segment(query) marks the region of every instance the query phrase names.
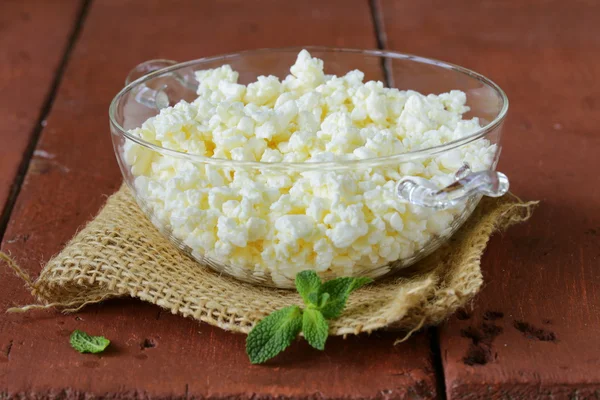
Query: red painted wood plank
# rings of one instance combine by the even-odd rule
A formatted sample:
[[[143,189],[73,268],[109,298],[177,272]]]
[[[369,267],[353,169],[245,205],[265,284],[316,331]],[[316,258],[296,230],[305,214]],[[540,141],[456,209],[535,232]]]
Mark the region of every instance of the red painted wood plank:
[[[24,1],[8,0],[0,2],[0,120],[3,124],[0,133],[0,214],[4,210],[25,152],[31,140],[40,116],[67,45],[70,34],[75,24],[80,4],[79,0]]]
[[[427,335],[418,335],[403,345],[392,346],[396,335],[383,333],[344,340],[332,338],[325,353],[314,352],[303,343],[297,343],[272,365],[264,367],[250,366],[244,352],[244,336],[230,334],[197,322],[161,313],[158,308],[139,302],[120,300],[89,308],[77,315],[63,316],[55,312],[0,316],[0,357],[0,394],[4,390],[9,398],[28,393],[43,399],[56,395],[74,399],[82,394],[122,398],[135,396],[154,398],[212,397],[361,398],[435,397],[435,382]],[[153,58],[188,59],[247,48],[312,44],[364,47],[376,47],[368,1],[352,0],[290,2],[266,0],[250,2],[241,0],[212,2],[135,1],[96,1],[92,5],[78,42],[74,50],[38,148],[51,156],[34,158],[14,210],[2,248],[10,252],[30,273],[37,274],[42,263],[59,249],[119,185],[120,179],[108,133],[107,108],[112,97],[119,89],[128,70],[139,62]],[[80,355],[69,348],[67,335],[75,328],[109,337],[115,343],[110,352],[101,356]],[[31,301],[19,280],[0,270],[4,290],[0,295],[0,308]]]
[[[581,1],[482,2],[476,3],[433,0],[418,2],[398,2],[383,0],[382,7],[389,48],[438,58],[468,67],[487,75],[505,89],[511,102],[500,169],[510,176],[513,191],[524,198],[543,200],[530,222],[513,228],[507,233],[492,240],[483,263],[486,286],[474,303],[474,311],[469,319],[454,318],[441,329],[441,348],[449,398],[598,398],[600,394],[600,303],[598,262],[600,258],[600,187],[597,183],[600,112],[600,23],[600,3]],[[490,312],[501,312],[504,317],[494,319]]]

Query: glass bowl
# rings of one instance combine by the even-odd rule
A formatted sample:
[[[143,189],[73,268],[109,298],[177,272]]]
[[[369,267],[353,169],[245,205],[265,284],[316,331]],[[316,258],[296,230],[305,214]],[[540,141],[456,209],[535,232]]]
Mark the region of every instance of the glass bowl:
[[[469,110],[464,119],[478,117],[481,128],[455,140],[408,152],[384,157],[336,162],[261,162],[221,159],[164,148],[129,132],[163,109],[184,100],[191,102],[197,97],[194,71],[216,68],[228,63],[239,75],[239,83],[248,84],[262,75],[286,76],[301,48],[260,49],[178,63],[168,60],[152,60],[139,65],[127,76],[126,85],[112,100],[109,113],[114,150],[124,178],[140,207],[156,227],[179,248],[204,266],[248,282],[281,288],[293,288],[295,275],[302,270],[313,269],[324,279],[345,276],[381,277],[413,264],[435,250],[457,230],[470,215],[483,195],[498,197],[508,191],[508,178],[495,170],[501,149],[500,142],[502,125],[508,109],[508,99],[502,90],[490,80],[470,70],[435,60],[393,52],[312,47],[308,49],[312,56],[323,60],[326,74],[342,75],[357,68],[365,73],[365,80],[380,80],[385,86],[428,94],[459,90],[465,93]],[[327,212],[333,202],[344,211],[334,215]],[[243,224],[243,235],[226,236],[237,228],[236,224]],[[241,220],[240,208],[257,218]],[[171,168],[167,175],[156,167],[158,162]],[[284,236],[283,225],[291,227],[293,236]],[[199,181],[204,189],[195,188]]]

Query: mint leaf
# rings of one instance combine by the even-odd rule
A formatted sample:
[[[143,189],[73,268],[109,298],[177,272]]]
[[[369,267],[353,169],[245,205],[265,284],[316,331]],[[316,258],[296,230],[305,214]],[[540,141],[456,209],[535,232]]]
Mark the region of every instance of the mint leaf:
[[[323,293],[320,297],[318,307],[319,309],[325,306],[325,305],[329,300],[330,296],[329,293]]]
[[[110,343],[109,340],[101,336],[91,336],[79,330],[72,331],[70,338],[70,343],[72,347],[76,350],[81,353],[99,353],[104,351]]]
[[[315,271],[308,270],[300,272],[296,275],[295,282],[297,290],[303,299],[305,304],[318,304],[318,297],[319,289],[321,286],[321,281]]]
[[[319,297],[319,292],[317,291],[315,292],[313,292],[308,295],[306,301],[305,299],[305,304],[308,305],[318,306],[320,304]]]
[[[320,289],[320,298],[327,292],[329,295],[329,300],[319,308],[326,319],[330,319],[339,317],[346,304],[348,298],[351,292],[373,281],[372,279],[363,277],[357,278],[341,277],[325,282]]]
[[[246,351],[250,359],[253,364],[260,364],[274,357],[287,348],[300,332],[302,328],[302,309],[297,306],[290,306],[274,312],[266,317],[257,324],[248,335],[246,342]]]
[[[303,313],[302,330],[305,338],[311,346],[319,350],[324,350],[326,340],[328,336],[329,326],[322,313],[318,310],[310,308],[306,308]]]
[[[364,286],[373,282],[373,279],[368,277],[355,277],[354,280],[353,284],[351,285],[350,292],[351,293],[356,290]]]

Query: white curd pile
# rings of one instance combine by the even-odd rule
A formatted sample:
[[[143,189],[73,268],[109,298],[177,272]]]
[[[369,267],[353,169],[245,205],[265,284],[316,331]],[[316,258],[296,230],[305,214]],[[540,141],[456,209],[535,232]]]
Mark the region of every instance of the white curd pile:
[[[263,76],[246,86],[237,83],[238,75],[228,64],[216,69],[196,72],[198,98],[191,103],[181,101],[173,107],[166,108],[130,133],[161,147],[217,159],[262,162],[262,168],[242,167],[233,163],[207,163],[162,155],[128,141],[125,147],[125,158],[134,177],[137,194],[158,224],[191,249],[196,257],[227,265],[228,272],[240,275],[271,276],[275,283],[289,283],[301,270],[312,269],[340,276],[386,272],[385,266],[391,262],[410,259],[432,239],[447,234],[463,207],[437,211],[403,203],[396,194],[396,184],[404,175],[423,177],[442,187],[452,182],[456,171],[467,161],[473,171],[491,168],[497,147],[486,140],[480,140],[433,157],[375,167],[354,164],[346,169],[282,169],[266,163],[305,163],[358,160],[394,155],[444,144],[474,132],[481,127],[477,118],[464,120],[462,116],[467,110],[465,93],[459,91],[425,96],[416,92],[385,88],[381,82],[371,81],[363,83],[364,74],[356,69],[341,77],[324,74],[324,63],[303,50],[283,81],[274,76]]]

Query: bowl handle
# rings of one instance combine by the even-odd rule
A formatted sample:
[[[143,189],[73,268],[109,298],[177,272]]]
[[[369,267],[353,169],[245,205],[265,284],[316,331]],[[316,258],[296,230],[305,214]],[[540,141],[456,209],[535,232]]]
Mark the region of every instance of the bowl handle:
[[[398,182],[397,189],[397,195],[405,201],[415,205],[438,209],[444,209],[452,207],[466,200],[473,195],[485,195],[491,197],[499,197],[505,194],[509,188],[509,181],[506,175],[497,171],[487,170],[476,172],[472,172],[468,163],[466,163],[457,171],[455,182],[441,189],[437,188],[433,183],[423,178],[417,177],[405,177]]]
[[[135,100],[139,103],[147,107],[159,110],[170,106],[170,100],[166,90],[168,87],[167,81],[157,88],[152,88],[143,83],[136,86],[132,91],[135,96]],[[127,85],[140,78],[151,73],[177,64],[176,61],[164,59],[156,59],[143,62],[139,64],[130,71],[126,78],[125,83]],[[191,90],[195,93],[196,85],[177,72],[171,71],[164,76],[171,78],[181,87],[186,90]]]
[[[177,62],[172,60],[164,59],[156,59],[143,62],[139,64],[132,69],[127,76],[125,82],[125,86],[132,82],[152,72],[177,64]]]

